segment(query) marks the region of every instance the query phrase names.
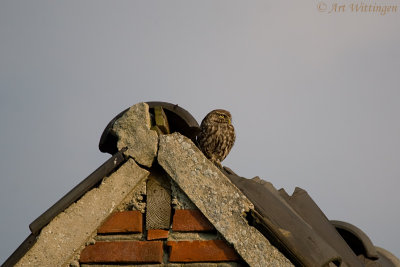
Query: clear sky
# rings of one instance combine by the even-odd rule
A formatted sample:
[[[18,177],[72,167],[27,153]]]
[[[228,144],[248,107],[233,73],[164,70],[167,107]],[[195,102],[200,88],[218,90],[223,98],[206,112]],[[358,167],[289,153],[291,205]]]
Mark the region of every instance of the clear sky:
[[[213,108],[224,108],[231,111],[237,134],[236,144],[224,164],[242,176],[250,178],[256,175],[291,193],[297,185],[306,190],[330,219],[342,220],[359,226],[375,243],[400,257],[400,193],[400,104],[400,1],[376,1],[383,5],[397,5],[397,11],[391,11],[384,15],[373,10],[357,11],[352,1],[217,1],[35,1],[1,0],[0,5],[0,263],[4,261],[29,234],[28,225],[106,160],[110,155],[100,153],[97,146],[103,129],[116,114],[133,104],[144,101],[164,101],[178,104],[189,111],[199,122]]]

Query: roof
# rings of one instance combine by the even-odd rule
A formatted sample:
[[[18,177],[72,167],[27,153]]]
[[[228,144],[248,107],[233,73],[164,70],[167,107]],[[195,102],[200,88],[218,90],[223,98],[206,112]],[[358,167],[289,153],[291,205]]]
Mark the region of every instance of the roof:
[[[250,201],[254,208],[249,210],[246,218],[249,224],[254,227],[297,266],[322,266],[331,262],[339,265],[342,261],[350,266],[365,266],[359,258],[361,254],[365,260],[378,262],[384,266],[395,266],[395,256],[391,257],[384,249],[377,250],[365,233],[353,225],[338,221],[329,221],[305,190],[298,187],[290,197],[283,189],[279,190],[275,189],[272,184],[259,178],[247,179],[239,176],[227,166],[223,168],[222,172]],[[114,124],[131,109],[126,109],[111,120],[104,130],[99,143],[99,150],[113,155],[108,160],[29,225],[31,233],[28,237],[5,262],[2,266],[13,266],[32,247],[41,231],[53,218],[79,199],[87,192],[98,185],[104,177],[112,173],[128,159],[127,148],[121,148],[118,135],[114,128]],[[178,132],[194,142],[199,129],[198,123],[189,112],[177,105],[164,102],[147,102],[153,122],[154,120],[154,110],[157,106],[162,108],[167,118],[170,132]]]

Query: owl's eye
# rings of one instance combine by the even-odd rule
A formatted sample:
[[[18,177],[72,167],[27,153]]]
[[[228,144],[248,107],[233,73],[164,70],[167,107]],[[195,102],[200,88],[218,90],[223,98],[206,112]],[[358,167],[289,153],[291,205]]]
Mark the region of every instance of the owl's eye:
[[[224,119],[225,117],[225,115],[219,115],[219,118]]]

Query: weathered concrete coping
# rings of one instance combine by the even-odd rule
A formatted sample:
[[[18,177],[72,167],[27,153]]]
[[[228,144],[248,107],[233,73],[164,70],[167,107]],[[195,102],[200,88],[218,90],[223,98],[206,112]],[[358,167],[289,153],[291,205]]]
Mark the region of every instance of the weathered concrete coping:
[[[80,199],[58,215],[46,226],[42,229],[37,241],[34,245],[19,261],[15,266],[67,266],[74,255],[78,253],[84,246],[86,241],[91,238],[95,231],[102,223],[118,206],[136,187],[142,181],[147,178],[149,172],[139,167],[134,160],[130,159],[115,172],[103,181],[100,186],[89,191]]]
[[[273,247],[265,237],[254,228],[249,225],[245,218],[246,214],[250,209],[254,209],[253,205],[239,189],[231,183],[229,179],[215,166],[213,165],[193,143],[191,140],[178,133],[160,136],[158,158],[158,162],[198,208],[224,237],[235,249],[244,260],[251,266],[263,267],[266,266],[293,266],[289,260],[274,247]]]
[[[115,121],[112,129],[118,137],[117,148],[120,150],[127,147],[125,154],[135,159],[136,162],[142,165],[149,167],[151,166],[157,154],[158,139],[158,135],[155,131],[151,130],[151,122],[148,103],[138,103],[129,108],[129,110],[122,115],[122,117]]]

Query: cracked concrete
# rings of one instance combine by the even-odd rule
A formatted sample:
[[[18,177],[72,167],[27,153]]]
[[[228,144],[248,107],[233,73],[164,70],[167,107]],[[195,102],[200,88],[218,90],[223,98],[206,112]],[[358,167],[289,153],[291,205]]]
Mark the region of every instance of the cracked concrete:
[[[158,139],[158,135],[156,131],[150,130],[151,126],[149,107],[146,103],[139,103],[134,105],[115,122],[112,129],[118,137],[117,148],[120,150],[126,147],[128,148],[124,154],[134,158],[137,163],[151,168],[151,166],[157,154]]]

